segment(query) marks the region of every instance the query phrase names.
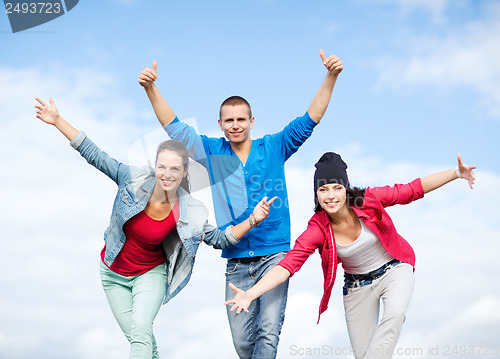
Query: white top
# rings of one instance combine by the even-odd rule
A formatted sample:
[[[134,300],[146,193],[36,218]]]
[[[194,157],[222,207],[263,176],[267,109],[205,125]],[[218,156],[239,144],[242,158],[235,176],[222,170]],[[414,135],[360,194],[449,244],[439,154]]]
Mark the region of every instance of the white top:
[[[360,221],[362,228],[360,236],[353,242],[347,245],[342,245],[336,242],[337,256],[341,259],[343,268],[346,273],[355,274],[365,274],[379,268],[386,263],[394,259],[385,249],[377,235],[365,225],[364,221],[360,219]]]

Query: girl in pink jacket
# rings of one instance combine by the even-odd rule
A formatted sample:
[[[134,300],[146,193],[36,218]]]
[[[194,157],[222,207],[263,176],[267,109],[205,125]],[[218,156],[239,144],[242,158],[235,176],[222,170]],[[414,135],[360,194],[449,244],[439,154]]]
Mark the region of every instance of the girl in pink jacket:
[[[320,303],[319,316],[326,310],[336,275],[337,264],[342,263],[345,275],[343,288],[345,313],[348,330],[354,354],[357,359],[379,358],[391,358],[395,349],[413,290],[415,257],[414,251],[408,242],[398,234],[392,221],[384,208],[397,204],[407,204],[422,197],[427,193],[457,178],[465,178],[473,188],[475,177],[473,171],[476,167],[463,164],[459,154],[456,168],[415,180],[407,184],[361,189],[350,186],[346,170],[347,166],[338,154],[330,152],[323,155],[317,163],[314,177],[315,213],[308,223],[308,227],[297,239],[293,248],[281,262],[246,292],[230,284],[237,296],[224,304],[233,304],[231,310],[246,311],[253,300],[282,283],[300,269],[309,256],[317,249],[321,255],[324,278],[324,293]],[[381,299],[384,305],[383,316],[379,322],[379,306]]]

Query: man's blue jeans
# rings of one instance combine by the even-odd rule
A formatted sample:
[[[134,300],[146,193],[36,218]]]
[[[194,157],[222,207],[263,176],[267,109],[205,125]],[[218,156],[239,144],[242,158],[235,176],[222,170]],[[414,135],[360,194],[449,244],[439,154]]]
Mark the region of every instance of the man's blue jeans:
[[[249,313],[243,312],[239,314],[230,311],[231,305],[226,307],[234,345],[238,356],[242,359],[272,359],[276,357],[280,333],[284,318],[288,289],[288,279],[284,283],[253,301],[248,309]],[[251,288],[266,273],[277,265],[287,253],[282,252],[263,257],[256,261],[248,262],[237,258],[228,260],[226,271],[226,300],[234,298],[235,292],[227,285],[231,283],[245,291]]]
[[[101,262],[100,272],[102,284],[112,311],[114,316],[126,337],[130,343],[130,358],[159,358],[156,342],[153,333],[153,322],[160,308],[165,296],[166,286],[166,273],[164,265],[160,265],[141,275],[127,277],[116,273],[112,271]]]

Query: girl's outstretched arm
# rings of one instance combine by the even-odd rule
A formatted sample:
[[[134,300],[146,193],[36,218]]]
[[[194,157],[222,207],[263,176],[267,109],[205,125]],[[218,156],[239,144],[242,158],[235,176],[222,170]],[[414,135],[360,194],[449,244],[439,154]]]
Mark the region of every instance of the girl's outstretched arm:
[[[462,178],[468,181],[470,188],[472,189],[474,184],[475,176],[473,170],[476,169],[476,166],[469,166],[464,164],[461,159],[461,155],[459,154],[457,155],[458,165],[456,168],[441,172],[430,175],[426,177],[422,178],[422,186],[425,194],[426,194],[458,178]]]
[[[40,119],[46,123],[53,125],[63,134],[71,141],[78,133],[78,131],[60,116],[57,108],[52,98],[50,98],[50,105],[48,105],[42,100],[38,98],[34,98],[39,102],[39,105],[35,105],[37,115],[36,117]]]
[[[236,296],[232,299],[228,300],[223,304],[227,305],[232,304],[231,311],[237,310],[238,315],[243,310],[248,313],[248,308],[252,301],[276,287],[288,279],[291,275],[289,271],[279,265],[277,265],[267,273],[251,288],[246,292],[238,288],[231,283],[229,283],[229,287],[236,292]]]

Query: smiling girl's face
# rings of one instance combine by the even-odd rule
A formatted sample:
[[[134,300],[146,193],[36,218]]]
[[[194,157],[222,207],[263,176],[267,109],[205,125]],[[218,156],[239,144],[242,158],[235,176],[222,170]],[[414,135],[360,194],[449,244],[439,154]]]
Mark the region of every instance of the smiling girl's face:
[[[317,195],[318,202],[320,205],[327,213],[330,216],[337,214],[343,208],[346,203],[346,187],[340,184],[333,183],[329,184],[326,184],[318,188],[316,195]]]
[[[168,150],[164,150],[158,154],[155,168],[157,185],[165,191],[170,192],[176,192],[183,178],[187,173],[187,168],[183,164],[182,157],[176,152]]]

